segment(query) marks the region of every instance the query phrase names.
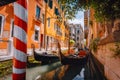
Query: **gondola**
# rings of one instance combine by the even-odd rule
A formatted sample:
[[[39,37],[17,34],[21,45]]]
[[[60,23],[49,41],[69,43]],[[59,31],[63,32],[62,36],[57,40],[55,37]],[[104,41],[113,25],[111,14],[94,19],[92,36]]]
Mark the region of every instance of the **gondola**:
[[[43,63],[52,63],[58,61],[59,61],[59,57],[58,56],[53,54],[49,54],[46,52],[39,52],[39,53],[35,51],[35,47],[33,43],[31,46],[32,46],[34,55],[34,59],[37,61],[41,61]]]
[[[60,60],[63,65],[82,65],[86,64],[87,60],[88,55],[87,57],[87,55],[83,56],[73,55],[65,56],[62,54],[60,44],[58,42],[58,48],[59,50],[58,51]]]

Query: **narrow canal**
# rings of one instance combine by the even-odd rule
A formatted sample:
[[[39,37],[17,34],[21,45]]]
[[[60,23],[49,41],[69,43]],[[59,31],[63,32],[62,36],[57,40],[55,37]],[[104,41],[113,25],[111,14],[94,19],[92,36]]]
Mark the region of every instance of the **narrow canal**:
[[[107,80],[104,75],[104,69],[103,65],[102,65],[96,60],[94,56],[90,55],[88,59],[88,60],[87,64],[83,65],[61,65],[61,64],[60,62],[54,63],[54,67],[53,65],[50,67],[48,68],[50,69],[46,70],[46,72],[38,75],[35,79],[36,80]],[[49,66],[51,65],[47,65]],[[56,68],[55,66],[56,64]]]
[[[104,75],[104,67],[91,53],[88,58],[88,60],[86,64],[84,65],[62,65],[60,61],[54,62],[56,63],[49,64],[45,64],[41,65],[40,63],[38,64],[34,64],[30,63],[34,66],[32,67],[28,67],[26,70],[26,80],[107,80]],[[8,75],[10,76],[6,76],[5,79],[2,80],[12,80],[12,75]],[[38,66],[35,66],[36,65]]]

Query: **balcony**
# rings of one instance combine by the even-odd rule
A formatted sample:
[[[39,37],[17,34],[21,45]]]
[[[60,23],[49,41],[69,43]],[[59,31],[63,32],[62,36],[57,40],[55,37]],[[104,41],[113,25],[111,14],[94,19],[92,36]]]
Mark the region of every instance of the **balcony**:
[[[42,22],[42,18],[40,17],[35,16],[34,19],[36,22],[41,23]]]
[[[58,35],[62,36],[62,32],[58,31],[56,31],[57,35]]]

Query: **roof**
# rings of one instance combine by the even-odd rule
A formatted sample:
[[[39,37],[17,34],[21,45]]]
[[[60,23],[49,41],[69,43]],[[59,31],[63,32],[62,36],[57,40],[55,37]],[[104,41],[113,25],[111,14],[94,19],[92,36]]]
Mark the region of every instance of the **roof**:
[[[18,0],[0,0],[0,6],[3,6],[16,1]]]

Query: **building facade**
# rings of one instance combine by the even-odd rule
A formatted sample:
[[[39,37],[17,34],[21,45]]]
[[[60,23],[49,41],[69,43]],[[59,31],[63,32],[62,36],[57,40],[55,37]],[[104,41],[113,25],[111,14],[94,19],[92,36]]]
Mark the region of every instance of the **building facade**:
[[[102,66],[101,67],[103,71],[103,72],[108,80],[119,80],[120,78],[120,67],[119,69],[120,63],[120,59],[119,55],[116,55],[115,57],[116,52],[114,51],[119,50],[120,50],[119,45],[120,47],[120,38],[117,36],[120,36],[120,28],[119,23],[120,25],[120,19],[117,19],[113,22],[111,22],[103,21],[102,23],[97,21],[94,16],[95,12],[94,9],[90,9],[89,16],[90,14],[89,19],[89,32],[88,37],[89,45],[94,44],[91,42],[93,42],[97,39],[99,38],[99,41],[97,45],[97,51],[94,51],[92,48],[92,52],[93,54],[98,60]],[[113,23],[113,25],[111,24]]]
[[[58,39],[61,42],[62,46],[67,46],[63,43],[65,43],[65,39],[69,36],[65,36],[65,34],[68,35],[68,31],[66,31],[67,29],[65,27],[64,20],[65,22],[64,15],[64,11],[61,7],[57,0],[28,0],[28,21],[27,38],[27,47],[28,53],[31,52],[31,44],[34,44],[37,49],[45,48],[48,47],[48,48],[57,47],[56,42]],[[10,4],[0,7],[0,52],[3,52],[0,55],[5,54],[12,54],[13,48],[13,44],[14,26],[14,3],[10,3]],[[60,20],[58,17],[59,15],[61,18]]]
[[[83,48],[84,46],[84,34],[83,29],[81,25],[82,24],[77,24],[75,25],[76,31],[76,45],[79,45],[80,48]]]
[[[86,40],[86,46],[89,46],[89,40],[88,37],[89,39],[88,34],[90,33],[89,28],[89,21],[90,23],[89,18],[89,10],[85,10],[87,11],[84,11],[84,37]],[[91,24],[92,24],[92,23],[91,22]]]
[[[76,42],[75,46],[79,46],[81,48],[85,47],[84,46],[84,34],[83,29],[81,25],[82,24],[71,24],[69,25],[70,29],[70,39],[72,39]]]
[[[67,30],[65,26],[65,19],[63,7],[59,4],[59,0],[48,0],[50,1],[46,2],[44,10],[45,8],[46,12],[45,10],[46,15],[45,13],[45,20],[46,18],[45,23],[47,23],[43,26],[46,28],[45,31],[45,42],[44,46],[46,46],[46,49],[48,47],[52,48],[54,45],[54,48],[57,48],[57,45],[56,44],[58,39],[59,41],[63,47],[67,45],[63,45],[65,44],[65,32],[68,36],[68,32],[64,31]]]
[[[70,34],[70,39],[74,39],[72,40],[76,41],[76,29],[74,24],[69,24]]]
[[[13,17],[14,19],[13,14],[13,5],[11,4],[8,5],[0,7],[0,50],[2,56],[2,54],[6,54],[6,55],[10,53],[12,53],[13,39],[13,27],[14,23],[12,22],[14,21]]]

